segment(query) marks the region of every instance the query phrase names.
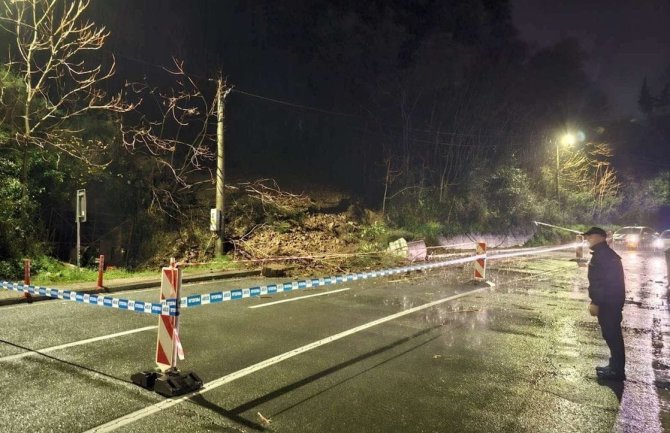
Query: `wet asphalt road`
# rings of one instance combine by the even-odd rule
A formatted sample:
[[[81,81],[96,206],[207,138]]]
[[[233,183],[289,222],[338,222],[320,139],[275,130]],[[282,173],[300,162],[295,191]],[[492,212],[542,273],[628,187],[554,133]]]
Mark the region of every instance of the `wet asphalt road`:
[[[586,313],[586,271],[570,261],[568,253],[490,263],[489,279],[496,286],[454,299],[449,298],[481,287],[470,283],[471,266],[302,291],[188,309],[183,312],[180,335],[187,355],[179,368],[197,372],[207,384],[206,393],[168,406],[162,397],[128,383],[132,373],[153,368],[156,317],[60,301],[53,301],[0,308],[0,376],[3,400],[0,428],[1,432],[80,432],[100,427],[100,431],[137,432],[516,432],[670,432],[670,362],[667,279],[664,261],[660,255],[624,252],[629,302],[624,310],[624,330],[628,359],[628,380],[623,384],[597,383],[593,368],[607,362],[608,353],[595,320]],[[183,295],[256,285],[259,281],[250,279],[185,286]],[[440,299],[445,302],[367,328],[363,325]],[[265,367],[262,362],[319,340],[321,345]],[[123,294],[130,299],[155,300],[158,290],[143,290]],[[323,339],[358,327],[364,328],[330,343]],[[314,298],[300,297],[346,289]],[[286,299],[295,301],[250,308]],[[109,338],[90,342],[84,340],[105,336]],[[258,364],[254,372],[243,370]]]

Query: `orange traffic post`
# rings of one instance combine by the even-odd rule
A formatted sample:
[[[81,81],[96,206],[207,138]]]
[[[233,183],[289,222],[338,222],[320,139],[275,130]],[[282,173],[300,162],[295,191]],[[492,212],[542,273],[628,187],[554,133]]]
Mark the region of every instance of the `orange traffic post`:
[[[25,258],[24,261],[24,285],[29,286],[31,283],[31,261],[29,258]],[[33,301],[32,300],[32,296],[29,292],[25,291],[24,292],[24,298],[28,299],[29,302]]]
[[[102,289],[104,287],[103,284],[104,263],[104,255],[100,255],[99,258],[99,265],[98,272],[97,287],[98,289]]]

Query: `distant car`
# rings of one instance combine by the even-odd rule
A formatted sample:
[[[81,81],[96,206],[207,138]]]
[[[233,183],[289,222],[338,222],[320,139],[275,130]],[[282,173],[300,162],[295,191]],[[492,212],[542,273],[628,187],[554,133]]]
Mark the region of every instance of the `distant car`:
[[[651,228],[643,226],[630,226],[621,228],[613,233],[613,245],[616,247],[621,247],[629,249],[656,249],[655,241],[658,237],[658,233]]]
[[[655,250],[661,250],[666,251],[664,250],[670,249],[670,229],[662,232],[661,233],[654,241],[653,245]]]

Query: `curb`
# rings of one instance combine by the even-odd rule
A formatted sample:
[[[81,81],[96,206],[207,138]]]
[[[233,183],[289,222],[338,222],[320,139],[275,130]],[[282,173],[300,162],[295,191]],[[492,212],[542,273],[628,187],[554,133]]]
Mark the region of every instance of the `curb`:
[[[161,282],[159,277],[140,281],[124,283],[122,279],[117,282],[111,281],[109,286],[105,286],[101,289],[88,289],[76,290],[82,293],[88,294],[111,293],[129,290],[136,290],[160,286]],[[255,269],[253,270],[233,271],[211,272],[198,274],[184,275],[182,279],[182,283],[188,283],[217,280],[222,279],[241,278],[261,275],[261,269]],[[27,298],[17,294],[17,297],[13,298],[0,299],[0,307],[3,306],[44,301],[55,300],[56,298],[41,296],[34,296]],[[87,283],[74,283],[78,285]]]

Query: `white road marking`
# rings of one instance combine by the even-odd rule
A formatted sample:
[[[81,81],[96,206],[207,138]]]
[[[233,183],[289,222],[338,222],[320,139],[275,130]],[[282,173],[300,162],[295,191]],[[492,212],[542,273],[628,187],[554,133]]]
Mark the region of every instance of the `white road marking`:
[[[308,298],[327,295],[331,294],[350,290],[350,288],[344,288],[342,289],[334,290],[326,292],[309,295],[282,300],[251,306],[247,308],[253,309],[265,307],[278,304],[289,302],[296,301]]]
[[[123,294],[133,293],[154,292],[158,294],[160,290],[160,286],[157,286],[153,288],[139,289],[132,289],[114,292],[110,292],[108,296]],[[182,288],[186,286],[187,285],[182,285]]]
[[[102,432],[110,432],[185,401],[197,395],[203,394],[228,383],[293,357],[324,345],[370,328],[396,319],[449,301],[486,290],[495,285],[488,282],[489,287],[481,288],[451,296],[415,307],[378,319],[305,345],[255,364],[204,384],[203,388],[175,399],[168,399],[126,415],[89,430],[85,433]]]
[[[37,355],[41,353],[46,353],[71,347],[78,346],[109,339],[132,334],[149,330],[155,330],[158,326],[149,326],[147,327],[139,328],[131,330],[88,339],[42,349],[34,351],[23,352],[23,353],[1,357],[0,361],[10,361],[19,359],[33,355]]]

